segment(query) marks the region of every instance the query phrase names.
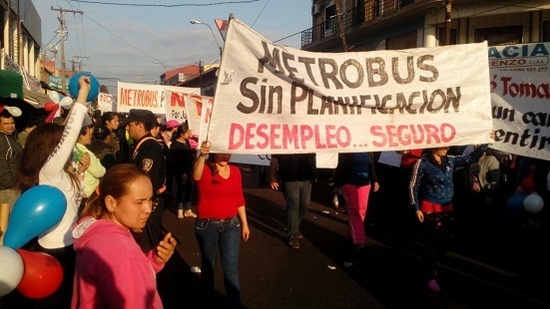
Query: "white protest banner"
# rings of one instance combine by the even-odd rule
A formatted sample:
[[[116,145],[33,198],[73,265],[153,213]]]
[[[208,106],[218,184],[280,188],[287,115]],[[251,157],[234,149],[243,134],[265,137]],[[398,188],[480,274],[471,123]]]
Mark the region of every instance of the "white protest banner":
[[[203,96],[186,94],[184,97],[186,104],[188,112],[188,119],[189,127],[194,131],[199,131],[200,129],[201,117],[203,109],[205,105],[211,108],[214,100],[213,97],[207,96]]]
[[[208,101],[213,102],[213,98],[208,96],[203,96],[176,91],[172,90],[165,90],[165,96],[168,103],[166,106],[166,120],[176,120],[180,123],[188,122],[190,129],[198,132],[200,128],[200,120],[203,101]]]
[[[271,161],[271,155],[262,155],[232,154],[230,162],[235,163],[254,165],[265,166],[269,166]],[[320,153],[316,155],[316,168],[323,168],[332,169],[336,168],[338,161],[338,153]]]
[[[117,112],[128,112],[132,109],[146,109],[151,111],[156,114],[165,114],[167,102],[166,97],[165,90],[170,90],[176,92],[195,93],[199,91],[198,88],[193,88],[177,87],[161,85],[153,85],[130,83],[118,82],[118,93]]]
[[[172,120],[176,120],[180,124],[186,122],[188,117],[187,114],[188,113],[184,98],[184,93],[179,92],[175,92],[171,90],[165,90],[165,97],[167,102],[166,107],[166,121]]]
[[[156,114],[165,114],[164,95],[164,87],[157,85],[151,85],[130,83],[118,82],[117,112],[128,112],[132,109],[144,109],[149,110]]]
[[[210,100],[203,103],[201,111],[201,116],[199,128],[198,133],[198,144],[201,145],[203,141],[210,140],[210,138],[208,135],[208,129],[210,125],[211,120],[211,116],[213,108],[213,100]]]
[[[316,156],[316,167],[319,168],[324,168],[333,169],[337,167],[338,161],[338,153],[317,153]]]
[[[401,163],[401,159],[402,155],[394,151],[384,151],[383,153],[382,151],[378,160],[378,163],[384,164],[395,167],[400,167]]]
[[[231,157],[230,162],[233,163],[245,164],[263,166],[268,166],[270,165],[271,157],[270,155],[253,155],[237,154],[233,154]]]
[[[179,87],[166,85],[162,85],[162,87],[163,87],[167,90],[189,94],[195,94],[200,95],[200,88],[186,87]]]
[[[491,148],[519,155],[546,160],[550,159],[550,43],[541,43],[489,47],[489,62],[491,75],[492,110],[495,138],[495,142]]]
[[[113,97],[111,94],[103,93],[99,93],[97,98],[98,102],[98,109],[102,111],[103,113],[106,112],[112,112],[113,110]]]
[[[422,148],[442,146],[489,143],[492,126],[487,47],[485,43],[405,50],[344,53],[313,53],[273,44],[236,19],[231,19],[227,36],[217,87],[209,134],[213,152],[260,154],[380,151]]]

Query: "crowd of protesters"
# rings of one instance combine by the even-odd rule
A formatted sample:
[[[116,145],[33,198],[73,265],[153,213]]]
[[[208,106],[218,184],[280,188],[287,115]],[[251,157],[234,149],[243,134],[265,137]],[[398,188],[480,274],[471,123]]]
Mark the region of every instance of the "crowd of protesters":
[[[240,307],[238,264],[239,239],[248,240],[250,232],[246,218],[239,168],[228,165],[229,156],[213,155],[206,161],[210,149],[204,145],[198,146],[188,125],[174,120],[163,123],[149,110],[133,110],[127,115],[108,112],[90,117],[81,95],[65,117],[49,120],[28,117],[19,134],[15,128],[14,117],[5,110],[0,113],[0,155],[5,158],[0,168],[0,199],[12,207],[18,196],[34,185],[51,184],[61,189],[68,200],[68,210],[60,223],[28,244],[26,248],[51,254],[59,260],[65,271],[62,287],[48,299],[40,300],[42,307],[68,308],[71,298],[82,301],[99,296],[80,289],[73,290],[75,263],[80,271],[93,273],[81,259],[89,254],[75,251],[73,243],[81,237],[96,237],[85,233],[91,223],[101,222],[124,242],[122,249],[136,253],[138,247],[128,241],[131,234],[144,254],[135,264],[142,268],[150,262],[154,271],[159,271],[174,251],[175,241],[163,233],[161,222],[163,211],[171,207],[179,219],[196,218],[195,231],[202,252],[203,287],[211,293],[218,246],[221,253],[227,292],[232,305]],[[399,205],[390,215],[414,220],[429,240],[424,257],[427,287],[433,291],[440,291],[435,266],[438,258],[450,244],[446,242],[452,232],[455,211],[461,216],[486,217],[478,214],[506,213],[515,218],[542,214],[520,204],[528,195],[537,194],[545,205],[550,202],[550,161],[517,156],[492,150],[485,145],[470,147],[415,149],[402,152],[401,167],[391,167],[378,163],[379,153],[341,154],[333,181],[334,193],[343,195],[348,210],[350,245],[361,251],[366,245],[367,205],[371,205],[368,217],[376,216],[378,208],[385,204]],[[268,179],[270,187],[283,192],[287,207],[286,228],[289,246],[297,250],[304,235],[300,232],[300,223],[305,217],[317,176],[314,154],[273,156]],[[121,200],[141,194],[146,202],[140,214],[146,221],[126,221],[127,212],[112,207],[112,200],[121,205],[132,205]],[[110,193],[121,173],[131,175],[118,191]],[[153,307],[162,307],[157,291],[148,291],[152,295],[149,303]],[[133,183],[142,184],[152,192],[144,194],[133,189]],[[218,209],[215,200],[228,200],[235,201],[224,209]],[[142,289],[156,288],[149,277]],[[71,232],[78,220],[79,233]],[[87,284],[80,273],[76,281]],[[98,238],[99,244],[110,242],[105,238]],[[223,186],[225,194],[214,195]],[[200,208],[197,215],[192,208],[198,204]],[[80,81],[84,93],[86,81]],[[129,293],[120,297],[134,297]],[[90,248],[79,244],[78,248]],[[202,200],[196,199],[202,193]]]

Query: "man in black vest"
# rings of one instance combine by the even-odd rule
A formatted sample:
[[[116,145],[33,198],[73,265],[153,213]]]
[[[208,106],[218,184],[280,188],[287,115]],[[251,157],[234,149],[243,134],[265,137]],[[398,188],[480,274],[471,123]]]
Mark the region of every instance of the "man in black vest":
[[[144,231],[133,233],[136,240],[144,252],[147,252],[155,247],[162,238],[161,232],[162,228],[162,218],[165,208],[161,195],[165,189],[166,172],[165,159],[162,147],[155,138],[151,135],[150,131],[156,126],[157,122],[155,115],[150,110],[132,109],[124,122],[130,138],[134,140],[134,144],[130,158],[130,162],[142,169],[148,174],[153,186],[153,211],[149,218]]]

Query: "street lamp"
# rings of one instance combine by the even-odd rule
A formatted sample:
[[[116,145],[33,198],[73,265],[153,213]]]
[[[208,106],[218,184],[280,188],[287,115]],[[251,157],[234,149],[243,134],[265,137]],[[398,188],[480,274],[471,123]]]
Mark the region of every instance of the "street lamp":
[[[221,63],[222,52],[222,48],[219,43],[217,39],[211,26],[210,25],[197,20],[190,20],[190,23],[193,24],[200,24],[205,25],[209,28],[219,50],[220,57],[220,61]]]
[[[163,76],[164,74],[164,79],[162,81],[163,84],[166,84],[166,73],[168,70],[166,66],[161,62],[157,60],[153,61],[153,63],[158,64],[163,66],[164,70],[165,70]]]

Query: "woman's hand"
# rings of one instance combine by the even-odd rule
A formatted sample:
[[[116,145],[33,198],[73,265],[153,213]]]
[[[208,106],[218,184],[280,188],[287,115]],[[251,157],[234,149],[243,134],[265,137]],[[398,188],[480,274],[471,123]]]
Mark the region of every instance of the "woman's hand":
[[[211,143],[208,141],[203,141],[200,147],[200,156],[203,157],[207,156],[210,152],[211,148]]]
[[[241,235],[243,240],[246,241],[248,240],[250,235],[250,231],[248,225],[242,227],[242,235]]]
[[[161,263],[166,263],[171,257],[174,252],[175,248],[177,244],[176,239],[172,237],[171,233],[167,233],[163,240],[159,242],[159,244],[156,248],[155,261],[160,264]]]
[[[419,221],[419,222],[423,223],[424,221],[424,215],[422,211],[421,210],[417,210],[416,212],[416,216]]]
[[[87,102],[87,98],[91,88],[90,81],[91,83],[91,77],[82,75],[79,79],[78,81],[79,89],[78,96],[76,100],[77,103],[85,104]]]
[[[379,191],[380,185],[379,187],[379,182],[375,181],[373,184],[373,192],[375,192]]]
[[[78,166],[77,170],[79,174],[81,174],[85,172],[89,167],[91,163],[91,157],[89,153],[87,152],[82,155],[78,164]]]

